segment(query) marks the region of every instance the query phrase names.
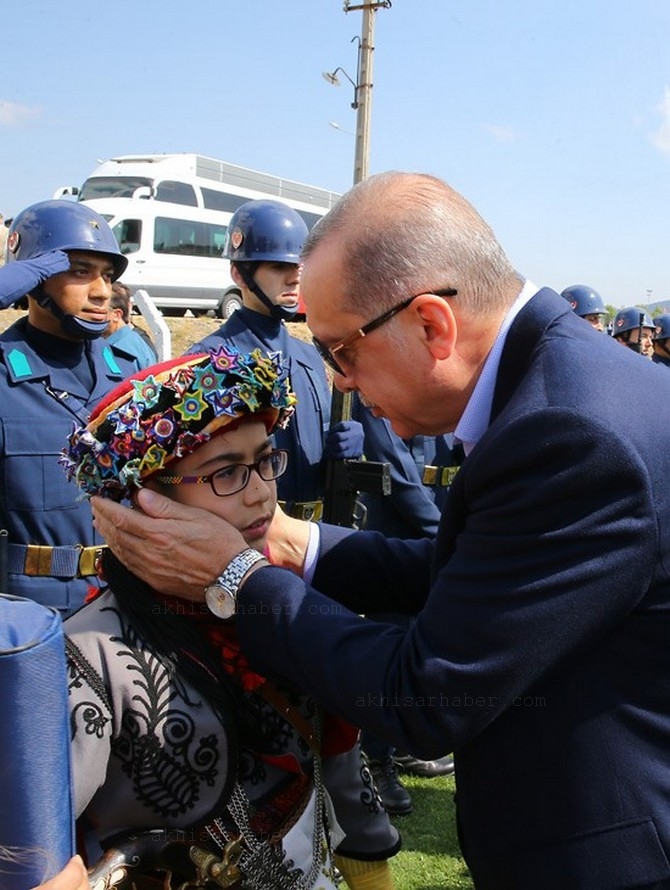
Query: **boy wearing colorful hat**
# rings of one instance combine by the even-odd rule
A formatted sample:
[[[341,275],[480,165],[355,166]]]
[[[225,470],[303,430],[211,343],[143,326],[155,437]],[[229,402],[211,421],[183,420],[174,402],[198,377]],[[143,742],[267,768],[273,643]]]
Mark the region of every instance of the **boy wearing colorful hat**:
[[[206,606],[164,595],[139,580],[107,550],[100,568],[110,587],[66,622],[76,811],[93,829],[102,846],[116,845],[118,837],[153,831],[142,857],[143,863],[187,877],[226,873],[233,888],[335,888],[337,864],[351,888],[392,888],[387,859],[399,848],[398,834],[377,801],[369,773],[362,766],[354,728],[322,712],[313,699],[294,687],[252,673],[240,650],[234,623],[220,620],[226,606],[214,590]],[[85,496],[98,494],[122,501],[146,485],[184,504],[203,507],[237,525],[249,548],[251,572],[269,564],[263,553],[277,501],[276,480],[286,470],[287,452],[273,448],[272,433],[290,420],[295,401],[280,354],[240,353],[223,346],[204,355],[193,355],[155,366],[122,384],[101,403],[86,426],[74,429],[61,461]]]

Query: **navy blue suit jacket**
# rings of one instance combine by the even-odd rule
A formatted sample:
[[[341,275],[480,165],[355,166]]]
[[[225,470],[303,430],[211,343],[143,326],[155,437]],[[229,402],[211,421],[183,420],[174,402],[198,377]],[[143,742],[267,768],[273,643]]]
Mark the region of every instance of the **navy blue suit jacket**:
[[[239,633],[254,669],[285,675],[319,697],[326,706],[402,748],[427,757],[455,750],[458,811],[462,847],[478,889],[565,890],[630,887],[670,878],[670,406],[670,374],[585,324],[554,291],[542,290],[521,310],[508,333],[499,371],[490,426],[455,476],[435,542],[387,540],[380,534],[322,527],[322,549],[313,583],[326,597],[283,569],[262,568],[245,583],[240,594]],[[409,630],[367,622],[356,614],[392,604],[417,614]]]

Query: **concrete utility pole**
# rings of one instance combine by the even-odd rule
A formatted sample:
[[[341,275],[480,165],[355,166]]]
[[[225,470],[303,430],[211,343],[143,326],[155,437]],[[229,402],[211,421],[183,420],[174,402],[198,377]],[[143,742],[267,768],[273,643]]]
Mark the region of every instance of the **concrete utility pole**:
[[[372,99],[374,35],[375,14],[378,8],[391,8],[391,0],[382,0],[354,5],[345,0],[344,9],[346,13],[359,10],[363,10],[362,26],[358,49],[358,60],[354,107],[357,111],[354,170],[354,185],[369,176],[369,156],[371,109]]]
[[[369,174],[369,154],[371,107],[373,80],[374,25],[376,9],[381,8],[391,8],[392,0],[377,0],[354,5],[348,0],[344,0],[344,12],[363,10],[361,37],[352,39],[358,40],[357,74],[355,83],[343,68],[337,68],[334,72],[323,74],[330,83],[338,83],[337,74],[339,70],[354,86],[354,99],[352,106],[357,112],[353,185],[367,178]],[[327,473],[327,481],[323,517],[325,521],[341,525],[360,527],[359,505],[356,496],[359,490],[372,491],[387,495],[391,492],[390,468],[388,464],[361,460],[331,461]],[[333,386],[331,401],[331,427],[339,421],[351,419],[352,393],[343,393]],[[355,469],[367,468],[367,478],[364,482]]]
[[[371,111],[373,79],[373,61],[375,13],[378,8],[390,8],[392,4],[391,0],[372,0],[368,2],[353,4],[348,0],[344,0],[344,13],[361,10],[363,11],[361,36],[352,38],[358,41],[357,73],[355,82],[343,67],[338,67],[332,73],[324,72],[325,79],[332,84],[339,85],[338,72],[342,73],[354,88],[354,100],[351,105],[357,112],[353,185],[367,178],[369,174],[369,156]],[[343,394],[334,387],[331,404],[331,415],[333,422],[351,418],[351,393]]]

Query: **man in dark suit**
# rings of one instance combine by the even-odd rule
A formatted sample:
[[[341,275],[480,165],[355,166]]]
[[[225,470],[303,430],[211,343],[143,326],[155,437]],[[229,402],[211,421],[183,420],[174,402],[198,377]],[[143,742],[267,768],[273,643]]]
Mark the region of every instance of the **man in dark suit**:
[[[385,495],[377,492],[360,493],[359,500],[365,507],[364,528],[382,532],[387,537],[404,538],[434,538],[437,533],[443,501],[460,462],[455,456],[451,434],[432,437],[417,436],[404,440],[396,435],[385,418],[377,417],[354,395],[352,402],[352,417],[362,424],[365,438],[364,451],[367,460],[388,462],[391,479],[391,492]],[[402,815],[411,812],[413,805],[409,792],[400,779],[399,772],[429,777],[454,773],[454,764],[451,755],[425,760],[397,750],[393,746],[364,730],[361,734],[361,745],[366,754],[380,796],[388,813]],[[383,622],[408,627],[411,616],[385,611],[367,617]]]
[[[403,437],[453,431],[467,455],[452,484],[435,541],[407,541],[276,517],[272,556],[292,572],[257,563],[239,580],[244,543],[238,532],[141,492],[142,515],[115,505],[96,504],[99,527],[130,565],[162,590],[173,590],[172,566],[188,571],[193,599],[200,600],[216,569],[224,569],[219,581],[237,595],[237,627],[252,668],[298,681],[330,708],[388,741],[427,758],[454,750],[461,845],[478,890],[596,890],[670,886],[670,456],[667,413],[657,407],[670,402],[668,373],[583,324],[563,298],[519,277],[488,226],[462,196],[434,177],[390,172],[355,185],[313,232],[305,248],[302,287],[309,323],[335,373],[337,388],[355,391]],[[417,616],[407,630],[360,618],[389,605]]]

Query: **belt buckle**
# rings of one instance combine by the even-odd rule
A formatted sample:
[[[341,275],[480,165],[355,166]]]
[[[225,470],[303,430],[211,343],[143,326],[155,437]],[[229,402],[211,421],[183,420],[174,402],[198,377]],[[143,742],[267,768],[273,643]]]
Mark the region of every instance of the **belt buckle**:
[[[453,466],[440,466],[426,465],[423,470],[422,483],[425,485],[435,487],[450,487],[460,467],[459,465]]]
[[[304,503],[301,506],[300,514],[301,512],[300,518],[305,521],[310,521],[315,513],[315,503]]]
[[[305,521],[318,521],[322,518],[323,512],[323,502],[316,500],[318,501],[304,502],[301,506],[301,514],[300,518]]]
[[[104,545],[96,546],[83,547],[80,554],[78,564],[78,573],[80,577],[85,577],[97,575],[100,561],[103,552],[106,548]]]

